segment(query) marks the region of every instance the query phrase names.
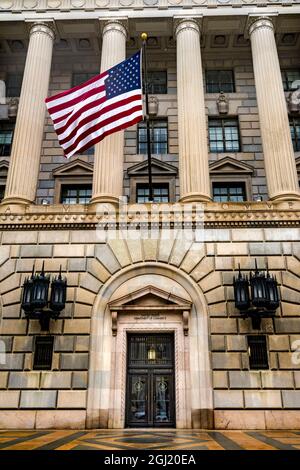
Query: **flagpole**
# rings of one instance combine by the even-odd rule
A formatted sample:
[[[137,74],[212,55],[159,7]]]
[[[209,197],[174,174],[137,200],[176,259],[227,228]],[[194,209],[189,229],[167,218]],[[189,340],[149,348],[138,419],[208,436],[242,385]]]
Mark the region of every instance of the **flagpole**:
[[[147,37],[147,33],[142,33],[141,38],[143,42],[143,51],[144,81],[145,102],[146,106],[146,120],[147,140],[147,144],[148,166],[148,170],[149,192],[149,201],[153,203],[153,192],[152,179],[152,175],[151,160],[152,162],[151,153],[151,142],[150,129],[149,112],[148,89],[147,63],[146,49]]]

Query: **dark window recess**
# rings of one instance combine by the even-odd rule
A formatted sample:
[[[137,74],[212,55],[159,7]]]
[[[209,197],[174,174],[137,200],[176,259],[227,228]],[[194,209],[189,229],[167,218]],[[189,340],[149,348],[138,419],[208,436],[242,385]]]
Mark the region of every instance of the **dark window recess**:
[[[1,123],[0,124],[0,156],[10,156],[13,137],[14,128],[15,124],[13,123],[7,123],[3,122]]]
[[[269,369],[268,359],[267,346],[266,336],[262,335],[252,335],[248,337],[248,347],[249,359],[250,369]]]
[[[8,74],[6,80],[6,96],[9,97],[19,97],[21,92],[21,88],[22,84],[23,76],[22,74]]]
[[[167,94],[167,72],[165,71],[149,71],[147,76],[148,80],[148,93],[153,94]],[[143,88],[143,92],[145,91]]]
[[[292,117],[291,116],[289,120],[290,124],[290,129],[291,135],[294,151],[300,151],[300,118]]]
[[[0,185],[0,202],[3,200],[5,192],[5,187],[4,185]]]
[[[294,82],[299,81],[300,81],[300,69],[286,69],[281,71],[282,79],[282,80],[284,91],[291,91],[295,90],[299,87],[299,83],[298,85]]]
[[[205,78],[206,82],[206,93],[219,93],[222,91],[227,93],[231,93],[235,92],[234,75],[233,70],[206,70]]]
[[[152,185],[153,189],[153,198],[154,202],[158,203],[162,203],[169,202],[169,184],[167,183],[163,184],[159,183],[155,183]],[[137,194],[136,195],[136,199],[137,203],[142,203],[149,202],[149,186],[148,184],[140,183],[141,184],[137,184],[136,189]]]
[[[150,129],[151,151],[154,154],[168,154],[168,124],[167,120],[151,120],[150,123]],[[138,128],[138,139],[137,146],[139,154],[147,154],[147,134],[146,123],[140,122]]]
[[[78,86],[79,85],[87,81],[93,77],[100,74],[99,70],[94,72],[84,73],[73,73],[72,76],[72,87]]]
[[[217,182],[213,184],[213,200],[217,202],[239,202],[246,201],[246,194],[245,183],[241,182]]]
[[[35,339],[35,347],[34,360],[33,369],[37,370],[50,370],[52,366],[53,346],[54,340],[54,336],[37,336]]]
[[[92,194],[92,184],[86,185],[62,185],[61,194],[61,204],[86,204],[90,201]]]
[[[231,152],[240,152],[240,145],[239,128],[238,119],[234,118],[223,119],[211,118],[209,121],[209,136],[210,152],[218,153]]]

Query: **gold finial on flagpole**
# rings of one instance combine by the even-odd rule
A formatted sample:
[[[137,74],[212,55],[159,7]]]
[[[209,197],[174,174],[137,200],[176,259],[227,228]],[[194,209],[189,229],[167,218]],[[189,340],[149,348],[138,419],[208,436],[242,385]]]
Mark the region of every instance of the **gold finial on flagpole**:
[[[144,41],[146,41],[148,37],[147,33],[142,33],[141,35],[141,39]]]

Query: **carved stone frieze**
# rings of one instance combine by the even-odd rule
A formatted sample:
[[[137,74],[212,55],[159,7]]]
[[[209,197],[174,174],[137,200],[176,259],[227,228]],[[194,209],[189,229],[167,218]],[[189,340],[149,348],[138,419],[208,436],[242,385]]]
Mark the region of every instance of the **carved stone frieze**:
[[[141,209],[135,205],[128,205],[125,210],[114,210],[113,206],[108,204],[106,210],[97,208],[97,205],[64,205],[42,206],[29,205],[24,208],[13,205],[0,205],[0,230],[37,230],[84,229],[89,230],[97,228],[104,230],[125,228],[125,229],[162,228],[167,227],[172,229],[183,227],[187,224],[194,229],[198,227],[216,228],[233,227],[300,227],[300,203],[296,201],[285,201],[278,203],[268,201],[266,202],[225,203],[204,203],[193,206],[178,203],[170,206],[170,211],[160,211],[159,205],[146,205]]]

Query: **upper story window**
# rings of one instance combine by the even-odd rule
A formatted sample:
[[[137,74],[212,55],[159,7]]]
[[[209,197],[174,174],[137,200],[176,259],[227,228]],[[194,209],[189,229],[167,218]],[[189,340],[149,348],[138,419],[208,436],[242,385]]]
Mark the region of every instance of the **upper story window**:
[[[240,146],[239,127],[237,118],[209,118],[209,136],[210,152],[218,153],[231,152],[240,152]]]
[[[244,182],[212,182],[213,192],[213,200],[217,202],[242,202],[246,200],[246,191]]]
[[[152,185],[153,193],[153,201],[156,203],[166,203],[170,201],[169,194],[169,183],[155,183]],[[136,203],[142,203],[149,202],[149,185],[146,183],[138,183],[136,186]]]
[[[10,122],[6,122],[2,121],[1,123],[0,121],[0,156],[9,156],[11,152],[11,148],[12,144],[14,127],[15,124]]]
[[[94,71],[96,72],[80,73],[73,73],[72,76],[72,87],[78,86],[79,85],[87,81],[101,72],[98,71]]]
[[[154,120],[150,121],[150,129],[151,151],[154,154],[168,154],[168,124],[167,119],[161,119],[159,120]],[[139,154],[147,154],[147,131],[145,121],[138,124],[137,149]]]
[[[70,185],[62,185],[61,190],[61,204],[88,204],[91,198],[92,194],[92,184],[72,184]]]
[[[294,117],[290,117],[289,120],[290,124],[290,128],[292,140],[294,151],[300,151],[300,118]]]
[[[21,74],[15,73],[17,74],[8,73],[6,79],[6,93],[7,97],[19,97],[21,92],[21,88],[22,84],[23,74]]]
[[[221,91],[229,93],[235,92],[234,75],[233,70],[206,70],[205,78],[206,82],[206,93],[220,93]]]
[[[167,94],[167,72],[165,71],[149,71],[147,75],[148,75],[148,93],[153,94]]]
[[[298,85],[293,82],[300,81],[300,69],[283,69],[282,71],[281,69],[282,79],[284,91],[292,91],[298,88],[299,84]]]

